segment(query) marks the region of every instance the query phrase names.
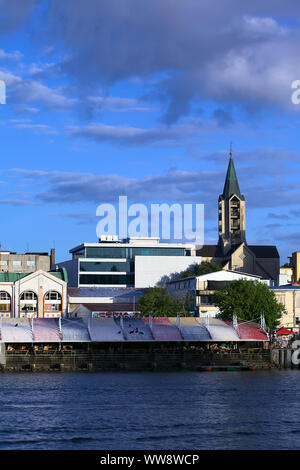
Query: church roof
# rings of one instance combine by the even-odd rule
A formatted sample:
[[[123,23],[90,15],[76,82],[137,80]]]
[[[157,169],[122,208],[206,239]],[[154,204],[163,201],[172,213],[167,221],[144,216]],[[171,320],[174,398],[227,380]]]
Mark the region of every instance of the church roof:
[[[225,258],[224,257],[224,256],[220,245],[203,245],[201,248],[196,250],[196,256],[209,257]]]
[[[220,244],[214,245],[204,245],[200,248],[196,250],[196,256],[206,257],[223,258],[224,260],[224,264],[226,264],[225,258],[228,259],[233,253],[241,244],[240,242],[238,245],[233,245],[228,252],[224,255],[222,248]]]
[[[234,194],[236,194],[240,199],[244,199],[245,198],[241,195],[239,186],[233,161],[232,156],[230,154],[230,158],[227,171],[226,178],[223,191],[223,195],[224,199],[228,199]]]
[[[232,254],[241,244],[237,245],[233,245],[229,251],[224,256],[220,245],[205,245],[201,248],[196,250],[196,255],[198,256],[207,257],[224,258],[229,258]],[[246,245],[248,249],[250,249],[257,258],[279,258],[279,254],[277,250],[276,246],[264,245]]]
[[[277,250],[276,246],[264,245],[247,245],[250,250],[255,254],[256,258],[279,258],[279,254]]]

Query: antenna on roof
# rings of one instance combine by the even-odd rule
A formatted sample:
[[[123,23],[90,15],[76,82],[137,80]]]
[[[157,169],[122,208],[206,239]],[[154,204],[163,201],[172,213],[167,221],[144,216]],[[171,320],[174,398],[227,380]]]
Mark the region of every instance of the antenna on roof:
[[[231,158],[232,156],[232,141],[230,141],[230,152],[229,153]]]

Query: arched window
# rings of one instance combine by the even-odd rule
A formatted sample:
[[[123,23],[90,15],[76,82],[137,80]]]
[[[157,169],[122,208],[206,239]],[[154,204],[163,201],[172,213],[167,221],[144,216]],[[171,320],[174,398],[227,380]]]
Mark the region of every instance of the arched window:
[[[37,296],[35,292],[31,291],[24,291],[20,296],[20,306],[21,316],[28,315],[36,314],[37,312]]]
[[[6,292],[4,291],[0,291],[0,314],[2,313],[6,314],[11,312],[11,299],[10,295]]]
[[[61,294],[55,291],[50,291],[45,294],[44,299],[44,315],[47,317],[51,316],[54,317],[61,312],[62,299]]]
[[[45,300],[57,300],[61,301],[61,296],[58,292],[54,291],[49,291],[49,292],[45,294]]]
[[[20,300],[37,300],[37,296],[34,292],[30,291],[26,291],[21,294]]]
[[[0,291],[0,300],[9,300],[10,302],[10,296],[7,292],[3,291]]]

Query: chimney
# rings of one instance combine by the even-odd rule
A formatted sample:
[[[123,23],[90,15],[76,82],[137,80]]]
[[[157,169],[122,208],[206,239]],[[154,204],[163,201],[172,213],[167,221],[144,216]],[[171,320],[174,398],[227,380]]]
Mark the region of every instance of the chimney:
[[[55,248],[53,248],[51,249],[50,258],[50,269],[52,269],[52,268],[55,264]]]

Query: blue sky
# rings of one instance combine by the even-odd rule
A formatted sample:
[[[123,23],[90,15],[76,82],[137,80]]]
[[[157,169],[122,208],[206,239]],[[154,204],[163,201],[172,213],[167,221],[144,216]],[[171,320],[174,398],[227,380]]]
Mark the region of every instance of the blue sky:
[[[229,142],[233,141],[233,155],[241,190],[246,199],[246,231],[248,244],[276,244],[280,253],[282,265],[293,251],[300,250],[300,213],[299,150],[300,106],[291,102],[291,83],[300,78],[300,7],[296,1],[264,1],[242,2],[234,0],[219,1],[165,0],[154,2],[143,0],[64,1],[0,0],[0,78],[6,82],[8,103],[0,106],[1,169],[0,178],[0,199],[2,228],[0,238],[2,249],[18,251],[48,251],[55,245],[58,262],[69,258],[68,250],[84,241],[96,241],[96,208],[100,203],[116,202],[119,195],[127,195],[130,202],[201,203],[205,205],[205,243],[215,243],[217,239],[217,199],[223,188],[228,161]]]

